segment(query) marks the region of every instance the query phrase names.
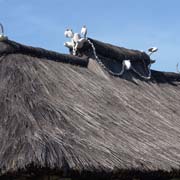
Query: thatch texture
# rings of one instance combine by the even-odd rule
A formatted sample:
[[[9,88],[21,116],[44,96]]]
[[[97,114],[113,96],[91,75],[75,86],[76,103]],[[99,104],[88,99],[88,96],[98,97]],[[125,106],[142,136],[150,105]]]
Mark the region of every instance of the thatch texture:
[[[89,178],[115,179],[119,177],[123,178],[144,177],[152,179],[180,175],[180,169],[180,75],[153,71],[151,80],[147,82],[137,78],[132,82],[124,79],[111,76],[104,78],[93,73],[89,69],[64,63],[66,58],[71,63],[74,59],[78,61],[83,59],[16,44],[8,41],[0,43],[0,138],[0,165],[1,175],[5,174],[17,175],[22,173],[31,175],[38,173],[59,173],[66,177],[72,175],[77,176],[80,174],[87,179],[86,173]],[[130,76],[133,74],[128,72],[123,76]]]

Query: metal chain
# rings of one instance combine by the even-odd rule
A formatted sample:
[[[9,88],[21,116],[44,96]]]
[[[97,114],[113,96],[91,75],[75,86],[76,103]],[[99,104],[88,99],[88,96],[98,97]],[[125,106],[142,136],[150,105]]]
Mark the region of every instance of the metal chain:
[[[122,63],[122,68],[121,72],[117,73],[115,73],[107,68],[102,62],[97,55],[95,47],[93,43],[88,39],[87,40],[91,46],[92,47],[95,58],[99,65],[104,69],[110,74],[114,76],[122,76],[125,70],[124,65],[124,63]],[[142,78],[147,80],[151,78],[151,69],[150,71],[151,64],[149,64],[148,67],[148,75],[147,77],[140,74],[136,69],[131,66],[131,69],[138,75]],[[143,61],[144,63],[144,60]]]
[[[76,56],[77,50],[78,43],[77,45],[78,42],[75,42],[73,39],[73,55]]]
[[[142,78],[148,80],[151,78],[151,72],[150,68],[151,64],[149,65],[148,66],[148,76],[147,77],[140,74],[135,68],[131,67],[132,70]]]
[[[104,69],[110,74],[114,76],[119,76],[123,75],[124,71],[124,64],[122,64],[122,68],[121,72],[117,73],[115,73],[107,68],[102,62],[97,55],[96,52],[95,48],[93,43],[88,39],[88,41],[91,46],[92,47],[95,58],[99,65]]]

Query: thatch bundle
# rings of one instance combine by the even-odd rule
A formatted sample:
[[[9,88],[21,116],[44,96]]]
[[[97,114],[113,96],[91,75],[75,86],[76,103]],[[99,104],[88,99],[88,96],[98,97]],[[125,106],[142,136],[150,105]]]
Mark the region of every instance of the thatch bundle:
[[[81,179],[130,179],[134,178],[155,179],[164,179],[180,175],[180,110],[180,78],[177,74],[152,71],[152,80],[146,82],[137,78],[133,82],[111,76],[107,79],[95,74],[85,67],[88,62],[87,59],[65,55],[41,49],[24,46],[10,41],[0,42],[0,146],[0,171],[3,178],[28,177],[48,175],[55,175],[63,177],[71,177]],[[112,58],[104,53],[102,57]],[[81,66],[73,66],[74,62],[79,65]],[[101,51],[96,47],[99,55]],[[131,76],[132,72],[127,75]],[[71,64],[63,63],[70,62]]]

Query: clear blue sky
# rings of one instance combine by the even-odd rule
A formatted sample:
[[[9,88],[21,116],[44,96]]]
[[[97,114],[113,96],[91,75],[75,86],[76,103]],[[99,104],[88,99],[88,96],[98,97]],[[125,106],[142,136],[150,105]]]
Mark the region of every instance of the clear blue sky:
[[[64,31],[67,27],[71,27],[75,32],[79,32],[83,24],[86,24],[88,28],[88,37],[94,38],[98,40],[133,49],[145,50],[149,47],[154,46],[158,46],[159,50],[158,53],[154,54],[153,58],[157,60],[156,64],[151,68],[166,71],[176,71],[176,63],[180,61],[180,0],[110,0],[70,0],[50,0],[0,0],[0,21],[5,25],[5,32],[9,38],[18,42],[33,46],[36,46],[65,53],[69,52],[62,44],[67,40],[64,36]]]

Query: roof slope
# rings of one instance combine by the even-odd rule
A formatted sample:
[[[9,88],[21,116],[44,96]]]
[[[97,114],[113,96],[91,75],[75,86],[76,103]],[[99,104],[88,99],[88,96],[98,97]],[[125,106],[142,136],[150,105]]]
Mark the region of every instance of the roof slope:
[[[121,78],[110,76],[106,79],[93,73],[89,69],[60,62],[68,58],[73,61],[75,57],[53,53],[49,56],[49,51],[22,46],[32,50],[28,52],[23,50],[16,51],[18,48],[12,46],[10,41],[0,43],[0,112],[0,165],[1,173],[4,174],[20,170],[29,171],[34,167],[54,169],[64,172],[68,172],[72,171],[79,172],[90,172],[94,173],[101,172],[118,174],[122,174],[126,172],[135,171],[146,174],[157,174],[161,176],[173,174],[172,172],[179,174],[180,170],[180,93],[180,76],[172,73],[152,72],[152,80],[148,81],[143,81],[137,78],[132,82]],[[49,61],[55,56],[57,56],[56,61]],[[16,49],[12,53],[8,48]]]

